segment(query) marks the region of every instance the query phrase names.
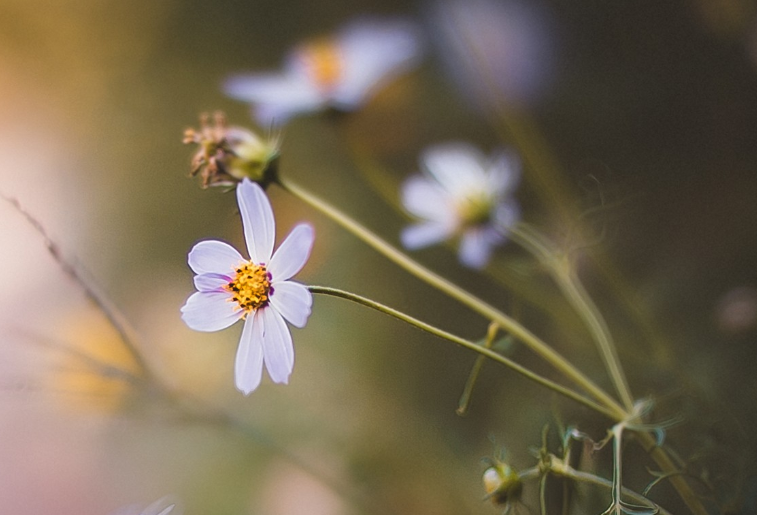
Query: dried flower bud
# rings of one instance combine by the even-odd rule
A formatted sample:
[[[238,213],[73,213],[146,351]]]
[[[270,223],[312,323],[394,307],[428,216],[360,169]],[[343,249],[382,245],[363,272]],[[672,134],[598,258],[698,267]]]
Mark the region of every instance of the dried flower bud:
[[[275,177],[278,151],[276,139],[264,140],[248,129],[228,125],[224,114],[216,111],[211,125],[209,114],[201,114],[199,131],[191,128],[185,131],[183,140],[184,144],[197,144],[198,148],[191,160],[191,176],[200,175],[203,189],[212,186],[233,186],[246,177],[253,181],[266,185]]]

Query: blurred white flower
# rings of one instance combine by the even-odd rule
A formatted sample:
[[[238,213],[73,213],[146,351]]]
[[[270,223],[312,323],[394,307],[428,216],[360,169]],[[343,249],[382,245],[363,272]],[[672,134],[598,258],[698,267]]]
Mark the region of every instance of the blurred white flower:
[[[237,196],[250,260],[245,260],[232,246],[217,240],[202,241],[194,246],[188,256],[188,264],[196,274],[194,284],[198,291],[191,295],[181,310],[183,319],[190,328],[200,331],[216,331],[228,327],[240,319],[245,320],[236,357],[235,374],[236,387],[246,395],[253,391],[261,383],[263,364],[275,383],[287,383],[294,364],[294,352],[291,334],[285,320],[299,328],[304,327],[311,312],[312,296],[306,287],[289,279],[299,272],[308,260],[314,239],[314,229],[308,224],[297,225],[274,254],[275,223],[272,208],[262,188],[246,178],[237,186]]]
[[[348,24],[333,37],[314,40],[297,46],[286,58],[283,71],[276,73],[260,73],[232,76],[225,82],[224,89],[227,95],[240,100],[252,103],[254,116],[261,125],[282,124],[295,114],[332,108],[351,111],[367,100],[368,96],[384,83],[405,71],[415,63],[420,54],[420,43],[417,27],[405,20],[385,20],[361,19]]]
[[[555,32],[549,11],[542,2],[531,0],[444,0],[434,4],[431,20],[435,28],[436,42],[441,47],[440,55],[453,79],[469,99],[483,109],[489,109],[493,101],[503,101],[511,106],[522,107],[530,105],[541,97],[551,81],[555,66]]]
[[[464,265],[474,268],[481,268],[487,264],[494,247],[506,242],[508,229],[519,219],[519,207],[512,194],[519,178],[518,166],[512,157],[502,152],[488,159],[473,146],[462,143],[453,143],[428,148],[421,157],[421,163],[425,173],[408,179],[402,187],[402,202],[407,212],[423,220],[403,230],[401,240],[405,247],[412,250],[434,244],[453,237],[460,237],[459,258]]]

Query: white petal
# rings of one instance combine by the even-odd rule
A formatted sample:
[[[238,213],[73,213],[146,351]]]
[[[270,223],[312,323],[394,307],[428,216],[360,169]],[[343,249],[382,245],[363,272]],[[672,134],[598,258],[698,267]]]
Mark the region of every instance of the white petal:
[[[191,295],[181,310],[183,320],[191,329],[206,332],[211,332],[223,329],[231,325],[242,317],[243,312],[236,303],[230,301],[231,297],[228,292],[197,292]]]
[[[284,281],[292,277],[300,271],[309,258],[314,240],[314,230],[309,224],[301,224],[296,226],[282,243],[269,262],[268,269],[272,276],[274,281]]]
[[[517,202],[511,198],[507,201],[499,204],[494,211],[494,215],[492,223],[495,228],[501,233],[506,233],[508,229],[520,220],[520,210]]]
[[[227,285],[232,279],[224,274],[210,273],[205,273],[194,276],[194,282],[195,288],[200,292],[222,291],[223,286]]]
[[[405,228],[401,233],[400,238],[403,246],[410,250],[414,250],[438,243],[452,236],[454,230],[451,226],[434,222],[429,222],[410,226]]]
[[[488,167],[488,174],[490,186],[492,191],[496,192],[496,196],[503,195],[509,191],[513,191],[517,187],[520,177],[520,163],[517,157],[511,152],[505,151],[501,151],[494,155]]]
[[[269,262],[273,249],[275,234],[275,225],[273,212],[269,201],[263,189],[257,184],[246,178],[237,187],[237,197],[243,225],[246,242],[251,259],[255,264],[265,264]]]
[[[459,252],[459,258],[462,264],[468,267],[479,269],[484,267],[488,262],[490,258],[493,244],[489,237],[483,229],[469,229],[463,233],[460,243]]]
[[[451,143],[430,147],[422,154],[421,160],[426,169],[439,183],[443,187],[453,195],[472,190],[477,191],[487,188],[488,184],[487,178],[484,172],[485,157],[473,146],[463,143]]]
[[[171,498],[167,496],[156,501],[145,508],[139,512],[139,515],[167,515],[174,512],[173,511],[176,506],[176,502],[172,502]]]
[[[271,123],[282,124],[295,114],[302,112],[314,111],[323,108],[327,100],[315,86],[306,79],[295,74],[285,75],[263,74],[233,76],[224,83],[224,90],[227,95],[237,99],[253,103],[256,118],[263,126],[267,126]]]
[[[277,383],[287,383],[294,364],[294,352],[291,334],[282,316],[274,309],[262,308],[256,314],[256,319],[258,314],[260,319],[257,323],[262,323],[263,327],[263,351],[266,368],[271,379]]]
[[[380,21],[364,19],[346,26],[339,36],[339,46],[343,56],[343,75],[332,97],[338,106],[350,108],[356,107],[365,100],[368,94],[414,65],[420,54],[420,40],[417,27],[405,20]]]
[[[198,242],[191,250],[188,257],[188,263],[191,268],[196,274],[211,273],[226,273],[233,269],[239,264],[245,261],[243,257],[232,247],[224,242],[212,240]]]
[[[313,105],[323,101],[317,90],[311,84],[299,77],[284,75],[262,74],[250,74],[230,77],[224,84],[224,90],[227,95],[240,100],[255,103],[298,106]]]
[[[305,326],[310,315],[313,300],[311,292],[304,286],[298,283],[290,281],[273,283],[273,292],[270,297],[270,303],[286,320],[296,327],[301,328]]]
[[[263,324],[258,315],[261,311],[257,311],[254,316],[248,316],[245,321],[236,356],[235,365],[235,383],[237,388],[245,395],[247,395],[257,388],[261,381],[263,364]]]
[[[414,176],[405,181],[402,187],[401,200],[404,207],[408,212],[418,217],[433,221],[446,222],[451,222],[456,215],[453,206],[451,206],[451,196],[434,181],[420,176]]]

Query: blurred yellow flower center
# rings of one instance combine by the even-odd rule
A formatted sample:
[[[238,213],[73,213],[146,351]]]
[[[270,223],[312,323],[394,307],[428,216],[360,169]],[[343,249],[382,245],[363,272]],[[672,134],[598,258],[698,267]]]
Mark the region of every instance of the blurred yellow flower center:
[[[334,40],[327,39],[321,39],[304,46],[300,51],[300,56],[308,71],[309,76],[317,86],[323,89],[329,89],[333,88],[341,77],[343,72],[343,62],[341,52],[339,47]]]
[[[460,198],[456,203],[455,207],[460,220],[464,226],[474,226],[483,224],[489,222],[491,218],[491,214],[492,202],[488,195],[482,194],[472,194]]]
[[[236,269],[236,275],[232,281],[227,284],[226,289],[233,293],[232,300],[248,313],[254,311],[267,303],[269,299],[270,287],[270,276],[267,271],[266,266],[248,262]]]

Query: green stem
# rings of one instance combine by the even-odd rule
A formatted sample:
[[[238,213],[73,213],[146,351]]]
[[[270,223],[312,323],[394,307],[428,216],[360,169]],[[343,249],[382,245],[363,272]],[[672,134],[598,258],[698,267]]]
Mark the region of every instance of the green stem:
[[[542,242],[542,238],[532,229],[528,229],[522,224],[518,224],[510,230],[510,238],[536,257],[548,270],[560,289],[582,319],[591,333],[605,364],[607,370],[627,412],[631,412],[633,408],[633,400],[628,383],[622,368],[611,334],[604,318],[570,266],[558,259],[555,252]]]
[[[612,412],[615,420],[624,420],[627,416],[625,410],[610,396],[561,355],[515,320],[478,298],[421,265],[348,216],[317,197],[291,182],[279,179],[279,184],[287,191],[324,214],[392,261],[413,275],[465,305],[490,321],[494,322],[514,337],[525,344],[568,378],[582,388]]]
[[[333,288],[320,286],[307,286],[312,293],[332,296],[342,298],[370,308],[400,320],[431,334],[447,340],[469,349],[508,367],[529,379],[543,386],[584,405],[612,419],[615,419],[615,412],[579,394],[535,373],[513,361],[487,348],[433,326],[392,308],[356,294]]]
[[[478,378],[486,356],[480,354],[476,359],[470,373],[463,392],[460,398],[456,413],[462,417],[466,414],[474,386]],[[488,328],[486,337],[484,343],[484,348],[491,349],[497,334],[499,328],[496,324],[491,323]]]
[[[556,475],[576,481],[580,481],[604,487],[611,490],[614,488],[613,481],[608,480],[590,473],[579,471],[571,467],[561,460],[554,456],[550,456],[549,462],[547,464],[547,471]],[[622,493],[629,498],[640,503],[649,503],[650,501],[642,495],[623,486]],[[657,505],[659,515],[671,515],[668,511]]]

